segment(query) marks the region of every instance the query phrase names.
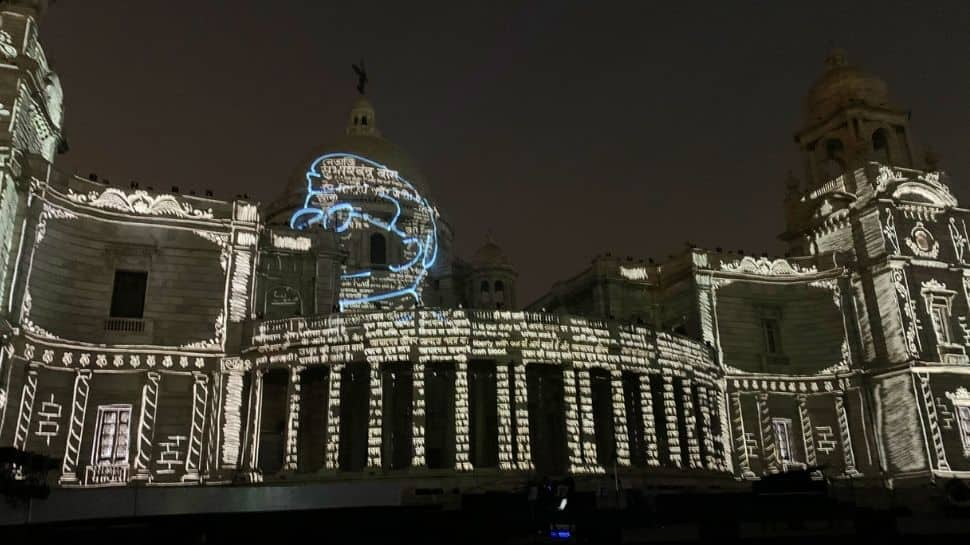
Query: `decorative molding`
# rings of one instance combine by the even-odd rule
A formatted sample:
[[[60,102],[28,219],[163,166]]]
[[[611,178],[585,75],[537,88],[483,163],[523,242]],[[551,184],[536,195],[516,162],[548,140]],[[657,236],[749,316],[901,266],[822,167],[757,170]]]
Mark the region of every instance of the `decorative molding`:
[[[773,260],[762,257],[756,259],[750,256],[746,256],[741,259],[732,263],[722,263],[721,270],[731,272],[768,276],[796,276],[817,274],[818,270],[814,265],[805,267],[790,263],[786,260],[781,258]]]
[[[133,215],[170,216],[181,218],[198,219],[213,219],[212,209],[200,210],[185,202],[181,202],[173,196],[168,194],[153,195],[143,190],[136,190],[131,193],[126,193],[116,188],[109,187],[104,189],[101,193],[94,191],[84,194],[80,194],[68,189],[67,198],[74,202],[98,208],[115,210]]]

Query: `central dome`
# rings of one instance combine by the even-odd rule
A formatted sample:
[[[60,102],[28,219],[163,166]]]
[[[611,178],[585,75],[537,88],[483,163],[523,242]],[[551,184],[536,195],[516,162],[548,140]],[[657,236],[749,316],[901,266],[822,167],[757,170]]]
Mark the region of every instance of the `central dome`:
[[[288,178],[285,191],[281,197],[267,205],[264,211],[267,218],[271,223],[286,224],[292,212],[303,205],[307,189],[307,170],[317,158],[329,154],[340,153],[356,155],[378,163],[399,173],[400,177],[409,182],[424,198],[430,198],[426,180],[414,160],[399,147],[383,137],[377,126],[375,109],[365,97],[361,96],[356,100],[351,109],[344,135],[332,139],[321,145],[315,147],[300,162]]]

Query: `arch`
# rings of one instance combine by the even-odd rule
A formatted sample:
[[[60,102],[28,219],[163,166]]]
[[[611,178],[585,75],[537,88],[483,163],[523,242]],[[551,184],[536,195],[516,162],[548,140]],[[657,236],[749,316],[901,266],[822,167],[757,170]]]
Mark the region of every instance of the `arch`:
[[[366,115],[362,116],[361,117],[361,125],[366,126],[368,125],[368,119]]]
[[[494,291],[498,293],[499,292],[504,292],[504,282],[501,280],[496,280],[494,284]]]
[[[489,293],[490,291],[490,285],[488,281],[486,280],[482,280],[480,284],[480,289],[481,293]]]
[[[846,166],[844,158],[845,148],[841,140],[837,138],[829,138],[825,143],[823,152],[824,156],[821,162],[821,169],[824,179],[829,180],[837,177],[843,174]]]
[[[369,236],[370,250],[370,261],[371,265],[387,265],[387,244],[385,236],[380,233],[374,233]]]
[[[873,154],[875,160],[885,164],[891,164],[891,158],[888,133],[884,128],[880,128],[873,132],[871,137]]]

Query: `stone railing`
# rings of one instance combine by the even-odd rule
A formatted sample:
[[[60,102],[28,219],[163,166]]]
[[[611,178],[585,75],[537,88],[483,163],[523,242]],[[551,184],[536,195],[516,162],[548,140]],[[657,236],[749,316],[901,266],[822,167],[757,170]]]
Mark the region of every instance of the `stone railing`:
[[[85,484],[90,485],[107,485],[111,484],[124,485],[128,483],[129,479],[129,468],[128,464],[98,464],[87,466],[85,472]]]

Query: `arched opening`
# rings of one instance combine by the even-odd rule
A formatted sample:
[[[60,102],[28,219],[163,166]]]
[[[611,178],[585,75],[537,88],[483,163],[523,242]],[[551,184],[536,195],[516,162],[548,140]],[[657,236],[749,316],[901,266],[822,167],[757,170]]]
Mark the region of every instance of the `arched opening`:
[[[438,469],[455,468],[455,365],[449,362],[430,362],[425,367],[424,373],[425,385],[425,448],[426,464],[429,469]]]
[[[370,381],[370,370],[367,364],[362,362],[355,362],[347,365],[341,372],[340,383],[340,396],[339,445],[338,460],[341,471],[361,471],[366,467],[368,442]]]
[[[287,398],[287,390],[289,382],[289,371],[285,369],[275,369],[263,375],[262,386],[259,441],[258,452],[258,467],[263,475],[271,475],[283,470]]]
[[[371,265],[387,265],[387,246],[386,239],[382,233],[373,233],[370,237],[370,261]]]
[[[480,285],[480,289],[481,293],[489,293],[489,283],[487,280],[483,280]]]
[[[567,466],[566,425],[564,407],[564,381],[561,368],[557,365],[534,363],[526,367],[529,436],[533,464],[537,473],[546,477],[566,474]]]
[[[843,174],[845,165],[844,162],[844,146],[841,140],[832,138],[825,141],[825,155],[821,164],[822,175],[825,180],[833,179]]]
[[[489,360],[475,360],[468,364],[469,442],[471,464],[476,468],[497,467],[498,463],[498,419],[496,399],[497,393],[497,377],[496,362]]]
[[[321,366],[304,370],[300,375],[300,404],[298,434],[298,466],[300,471],[306,473],[315,472],[323,467],[326,457],[326,451],[329,397],[329,368]]]
[[[382,372],[382,464],[385,469],[404,469],[410,467],[412,459],[413,443],[413,407],[412,403],[413,391],[413,376],[410,364],[403,362],[383,363]]]
[[[503,281],[499,280],[497,280],[494,284],[494,290],[495,292],[500,293],[504,292],[504,285]]]
[[[592,408],[597,459],[597,463],[604,468],[612,468],[616,457],[614,416],[613,412],[612,377],[608,370],[601,368],[595,368],[590,371],[590,379]]]
[[[890,152],[889,148],[888,135],[885,129],[880,128],[872,134],[872,144],[875,160],[885,164],[890,164]]]
[[[361,117],[361,125],[366,126],[368,125],[368,120],[366,115]]]
[[[631,464],[636,467],[646,466],[647,460],[647,443],[645,434],[641,391],[640,376],[631,372],[624,372],[622,376],[623,392],[627,422],[627,437]]]

